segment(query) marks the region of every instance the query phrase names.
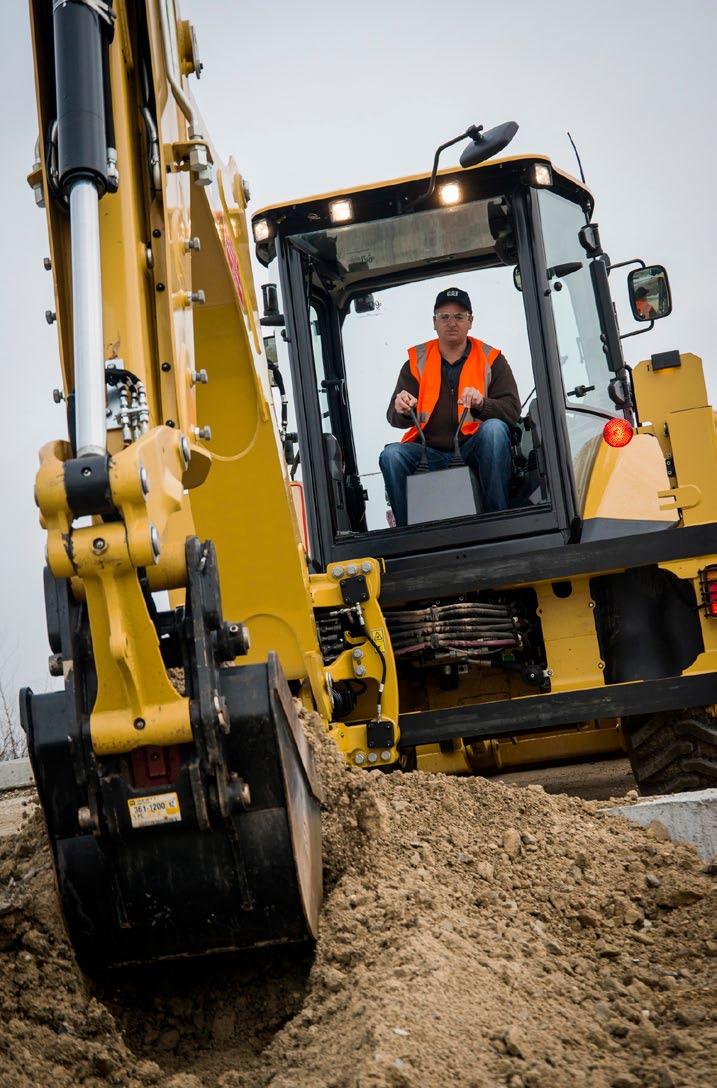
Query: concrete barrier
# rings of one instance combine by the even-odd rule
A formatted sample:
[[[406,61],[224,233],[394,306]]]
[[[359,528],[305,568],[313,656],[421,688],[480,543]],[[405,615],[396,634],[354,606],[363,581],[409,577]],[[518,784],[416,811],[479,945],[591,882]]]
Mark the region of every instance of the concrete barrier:
[[[647,798],[631,805],[619,806],[603,810],[612,814],[619,815],[645,828],[655,821],[663,825],[672,841],[690,843],[694,845],[702,859],[709,862],[717,855],[717,789],[712,789]]]
[[[34,784],[34,779],[29,758],[22,758],[0,762],[0,792],[14,789],[25,788]]]

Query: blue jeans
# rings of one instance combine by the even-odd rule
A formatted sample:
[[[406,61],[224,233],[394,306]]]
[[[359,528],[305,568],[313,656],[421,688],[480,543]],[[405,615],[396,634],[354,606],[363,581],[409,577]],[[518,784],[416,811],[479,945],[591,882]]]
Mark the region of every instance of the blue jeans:
[[[508,504],[508,491],[512,470],[509,426],[504,421],[493,418],[482,422],[477,432],[464,441],[460,448],[461,458],[478,477],[484,512],[507,509]],[[384,478],[387,494],[398,526],[405,526],[407,522],[406,478],[414,473],[421,461],[422,447],[420,442],[398,443],[388,444],[380,454],[379,465]],[[430,471],[447,468],[453,454],[427,447],[427,462]]]

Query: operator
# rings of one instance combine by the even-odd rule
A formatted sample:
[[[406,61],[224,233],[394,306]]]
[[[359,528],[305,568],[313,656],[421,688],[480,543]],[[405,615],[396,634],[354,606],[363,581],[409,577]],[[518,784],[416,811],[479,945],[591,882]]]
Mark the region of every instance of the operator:
[[[388,423],[399,428],[409,428],[400,441],[386,446],[378,459],[397,527],[407,525],[406,478],[417,470],[422,458],[422,445],[418,429],[412,424],[411,409],[415,411],[425,437],[428,468],[434,470],[448,467],[453,454],[455,437],[464,408],[469,410],[458,437],[461,458],[478,476],[484,512],[507,508],[511,468],[510,425],[516,423],[520,414],[520,401],[515,380],[509,365],[500,350],[468,335],[474,321],[469,295],[461,289],[453,287],[440,292],[435,301],[433,323],[438,338],[408,349],[408,359],[403,365],[387,411]]]
[[[656,316],[656,312],[653,306],[648,300],[648,292],[646,288],[640,286],[635,293],[636,307],[638,313],[642,319],[648,319],[653,320]]]

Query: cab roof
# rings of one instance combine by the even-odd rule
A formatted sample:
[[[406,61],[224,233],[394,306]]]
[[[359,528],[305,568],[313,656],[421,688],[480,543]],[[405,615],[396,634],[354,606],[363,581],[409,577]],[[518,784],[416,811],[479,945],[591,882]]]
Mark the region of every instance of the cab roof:
[[[381,189],[396,189],[423,183],[427,186],[432,173],[428,172],[363,184],[267,205],[253,213],[252,221],[289,208],[296,208],[315,203],[355,196]],[[594,198],[586,185],[568,173],[556,167],[547,155],[536,154],[525,154],[517,156],[508,156],[491,160],[465,169],[458,166],[445,167],[437,171],[437,178],[444,178],[449,176],[462,177],[475,173],[504,172],[506,167],[526,167],[534,163],[544,163],[550,166],[554,175],[567,182],[582,194],[583,199],[579,202],[590,205],[591,211],[594,204]]]
[[[346,188],[265,206],[252,215],[257,257],[262,264],[268,265],[275,255],[275,238],[318,230],[335,225],[331,215],[331,206],[335,201],[351,199],[352,204],[351,221],[365,222],[442,207],[437,185],[432,195],[415,208],[415,201],[424,194],[430,181],[431,172],[418,174]],[[548,156],[536,154],[526,154],[495,159],[464,169],[459,166],[447,167],[437,171],[437,182],[456,181],[462,188],[460,204],[503,196],[519,186],[530,184],[530,168],[536,164],[546,164],[552,172],[550,186],[552,190],[582,205],[588,216],[592,215],[594,203],[592,195],[585,185],[567,173],[554,167]],[[263,237],[257,237],[256,225],[262,220],[267,221],[262,226]]]

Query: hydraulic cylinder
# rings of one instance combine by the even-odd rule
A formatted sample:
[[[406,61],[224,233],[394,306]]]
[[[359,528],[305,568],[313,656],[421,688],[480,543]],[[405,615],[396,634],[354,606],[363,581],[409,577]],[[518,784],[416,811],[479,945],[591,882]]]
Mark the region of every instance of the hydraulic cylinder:
[[[81,0],[68,0],[55,6],[53,13],[57,114],[58,186],[69,203],[71,235],[73,332],[77,455],[81,457],[105,453],[106,445],[106,395],[102,317],[102,295],[99,227],[99,199],[106,192],[108,163],[105,107],[104,36],[108,29],[97,12]]]

